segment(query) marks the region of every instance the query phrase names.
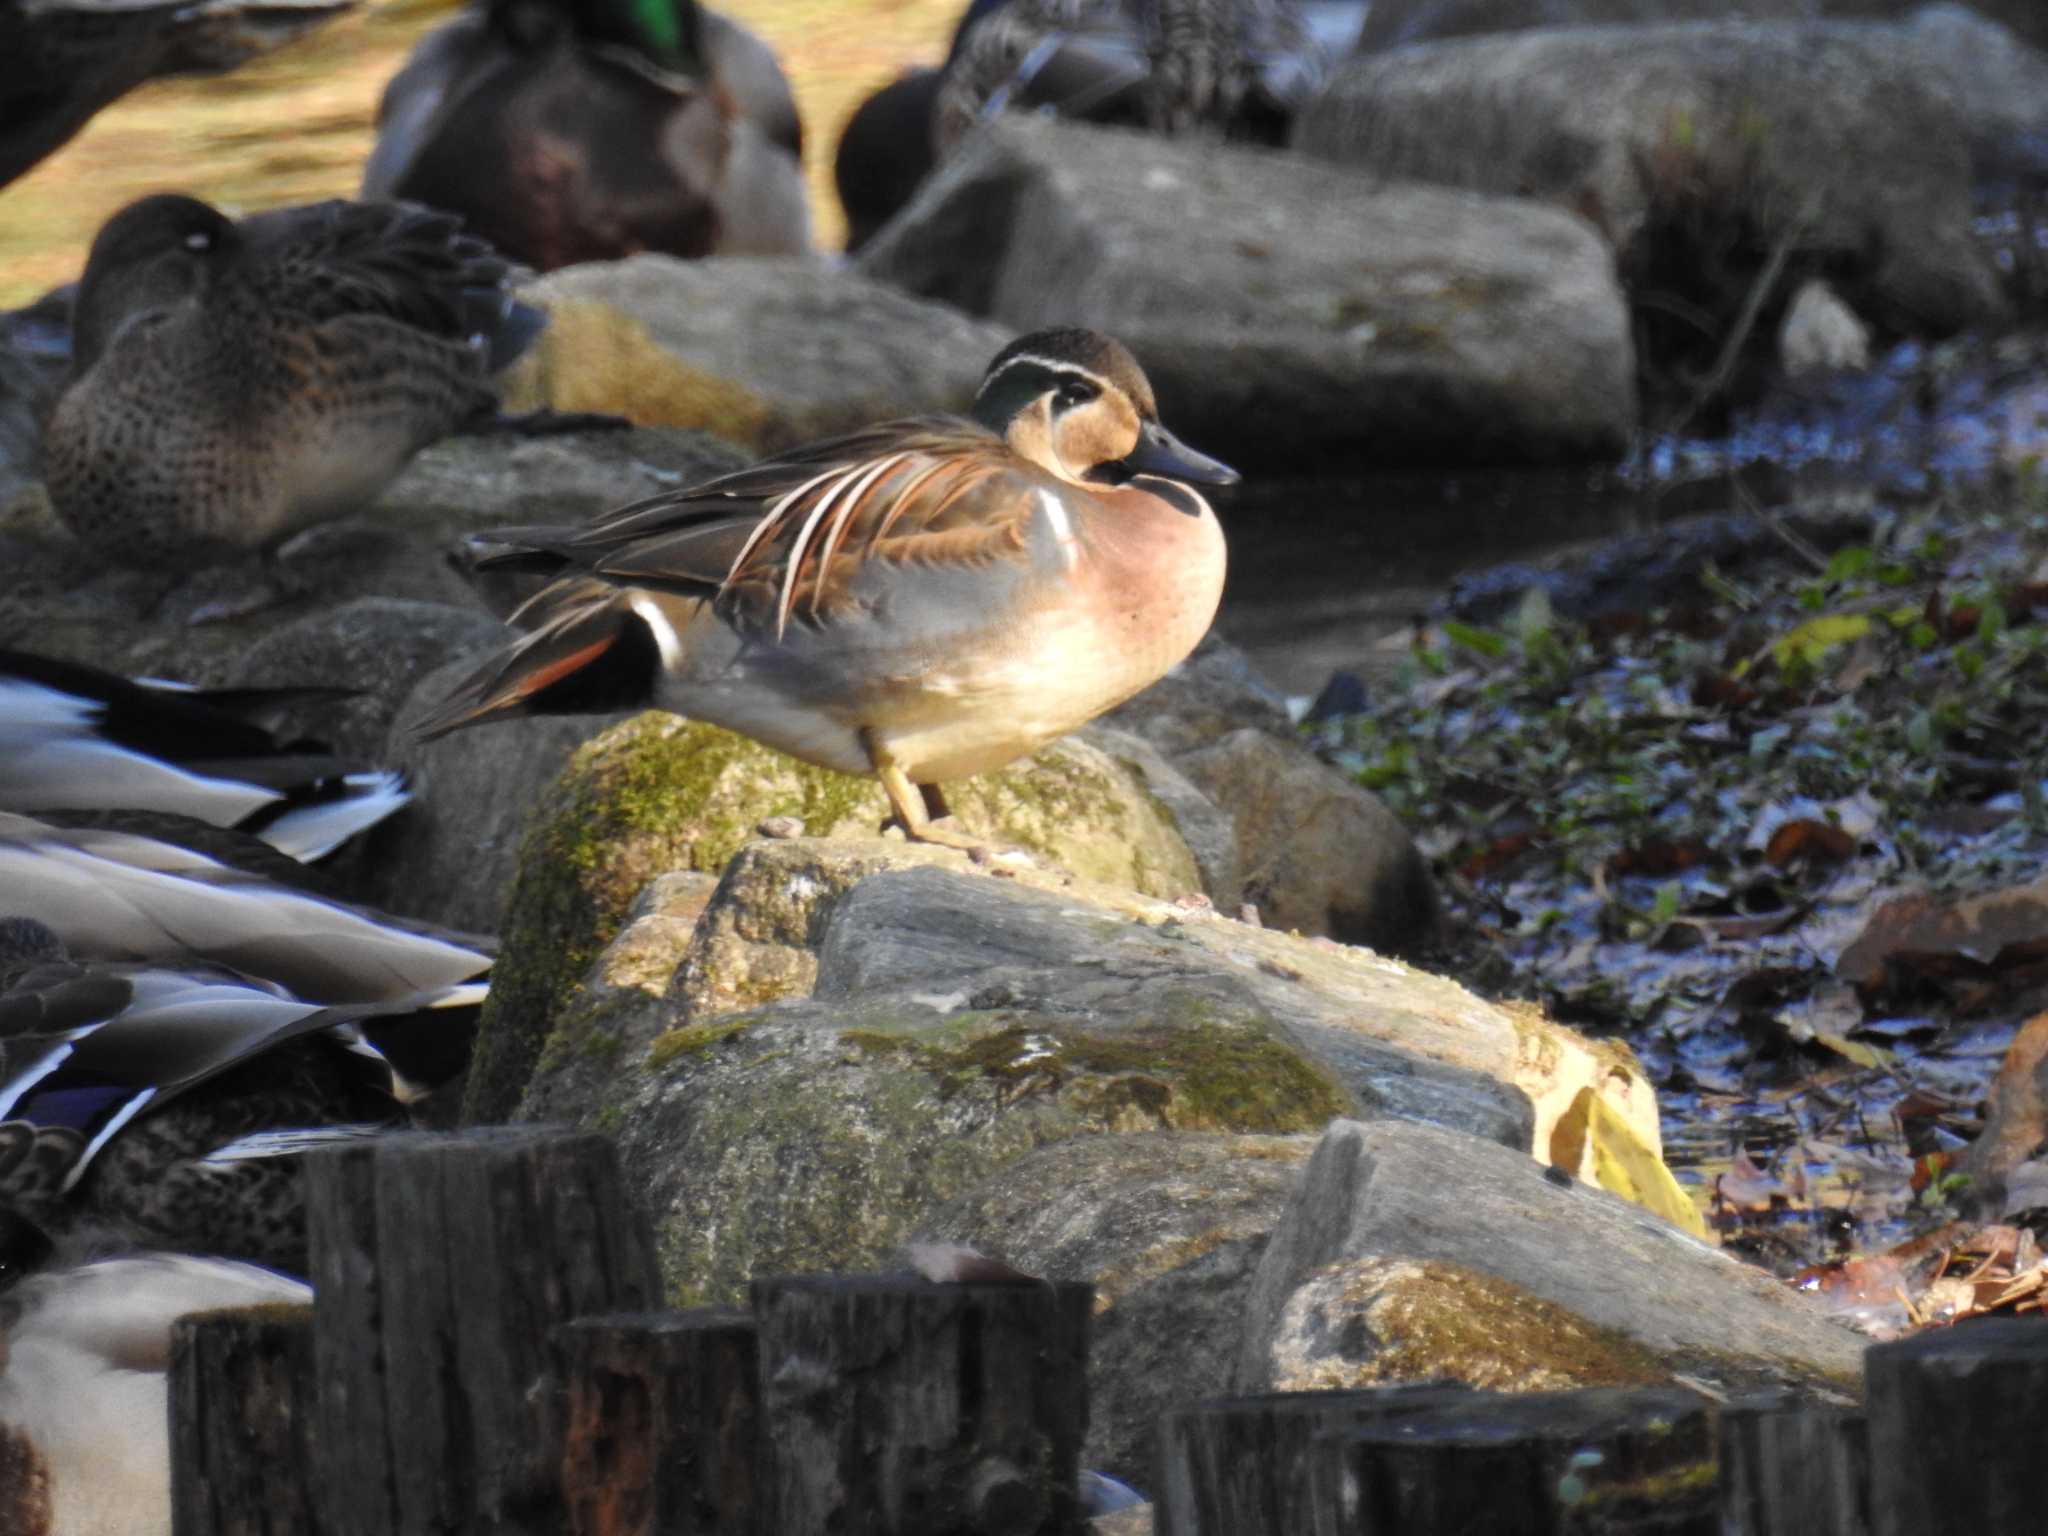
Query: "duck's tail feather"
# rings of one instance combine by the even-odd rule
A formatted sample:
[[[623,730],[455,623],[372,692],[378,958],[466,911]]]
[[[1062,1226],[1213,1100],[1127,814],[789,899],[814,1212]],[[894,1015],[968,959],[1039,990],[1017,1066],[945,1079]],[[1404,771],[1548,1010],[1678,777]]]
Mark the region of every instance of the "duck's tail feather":
[[[301,803],[290,803],[272,816],[246,825],[267,844],[303,863],[322,859],[353,837],[390,816],[410,801],[411,794],[405,774],[397,771],[365,771],[346,774],[315,786],[314,796]]]
[[[570,578],[545,589],[514,617],[532,631],[488,660],[413,727],[421,739],[434,739],[461,727],[516,715],[600,713],[650,704],[664,661],[664,644],[674,644],[674,626],[664,624],[666,635],[658,635],[635,601],[644,594],[588,579]]]

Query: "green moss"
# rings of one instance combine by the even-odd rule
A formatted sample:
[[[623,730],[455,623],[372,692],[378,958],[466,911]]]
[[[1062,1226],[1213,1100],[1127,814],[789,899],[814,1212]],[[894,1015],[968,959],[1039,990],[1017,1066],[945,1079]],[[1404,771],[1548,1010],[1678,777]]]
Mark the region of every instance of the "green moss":
[[[1071,1106],[1087,1120],[1107,1129],[1161,1128],[1276,1133],[1317,1130],[1355,1106],[1334,1077],[1271,1034],[1262,1021],[1222,1017],[1208,1000],[1179,994],[1127,1032],[1099,1034],[1067,1021],[997,1012],[951,1015],[939,1035],[874,1028],[842,1031],[841,1042],[865,1053],[908,1056],[933,1079],[942,1100],[992,1085],[1004,1094],[1072,1089]]]
[[[671,870],[721,871],[766,815],[793,815],[822,830],[857,814],[867,800],[881,805],[880,789],[868,781],[801,764],[725,730],[651,710],[585,743],[544,797],[526,833],[464,1107],[465,1120],[484,1123],[510,1118],[543,1052],[548,1033],[649,880]]]
[[[721,1041],[733,1038],[746,1030],[754,1021],[751,1017],[735,1019],[728,1018],[704,1024],[671,1029],[658,1036],[650,1045],[646,1061],[648,1070],[659,1070],[669,1065],[678,1057],[703,1050]]]

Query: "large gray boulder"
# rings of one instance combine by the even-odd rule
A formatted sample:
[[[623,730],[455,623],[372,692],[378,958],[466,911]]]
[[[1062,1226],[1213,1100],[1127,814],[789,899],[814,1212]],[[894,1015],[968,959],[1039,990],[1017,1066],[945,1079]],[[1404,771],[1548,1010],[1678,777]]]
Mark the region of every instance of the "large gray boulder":
[[[1167,423],[1190,441],[1244,467],[1302,470],[1455,456],[1463,463],[1617,452],[1634,423],[1633,363],[1627,318],[1608,252],[1584,221],[1533,202],[1375,183],[1286,154],[1009,117],[969,141],[858,259],[860,271],[1020,329],[1077,322],[1110,332],[1131,345],[1155,385]]]
[[[1476,1139],[1405,1121],[1330,1126],[1266,1248],[1248,1298],[1236,1379],[1239,1390],[1349,1387],[1444,1373],[1487,1386],[1549,1387],[1685,1377],[1728,1392],[1786,1383],[1854,1391],[1865,1341],[1795,1290],[1599,1189],[1549,1179],[1537,1164]],[[1532,1307],[1544,1321],[1534,1335],[1527,1326]]]
[[[649,254],[561,269],[526,287],[521,296],[548,309],[551,323],[537,346],[506,375],[507,404],[615,412],[644,424],[703,428],[761,453],[894,417],[967,408],[987,364],[1012,334],[941,305],[924,303],[851,271],[797,259],[719,258],[690,261]]]
[[[1785,249],[1788,273],[1830,272],[1854,309],[1899,331],[1939,335],[1998,319],[2006,311],[1996,275],[1969,236],[1971,169],[1964,121],[1933,85],[1911,29],[1854,23],[1729,22],[1526,31],[1408,48],[1350,59],[1296,121],[1296,147],[1376,176],[1406,177],[1484,192],[1525,192],[1586,213],[1606,232],[1630,283],[1667,282],[1676,262],[1688,281],[1712,285],[1717,251]],[[1741,289],[1747,273],[1731,270],[1727,279]]]

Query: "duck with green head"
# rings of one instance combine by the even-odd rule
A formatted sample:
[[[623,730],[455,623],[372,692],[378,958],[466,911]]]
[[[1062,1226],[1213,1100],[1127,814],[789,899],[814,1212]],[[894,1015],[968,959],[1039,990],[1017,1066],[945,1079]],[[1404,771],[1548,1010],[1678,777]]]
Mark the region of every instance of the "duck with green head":
[[[493,244],[539,270],[650,251],[688,257],[717,254],[801,254],[811,249],[798,114],[787,81],[766,44],[729,20],[686,0],[477,0],[465,13],[427,36],[387,87],[378,114],[378,139],[365,172],[363,196],[407,198],[458,212]]]

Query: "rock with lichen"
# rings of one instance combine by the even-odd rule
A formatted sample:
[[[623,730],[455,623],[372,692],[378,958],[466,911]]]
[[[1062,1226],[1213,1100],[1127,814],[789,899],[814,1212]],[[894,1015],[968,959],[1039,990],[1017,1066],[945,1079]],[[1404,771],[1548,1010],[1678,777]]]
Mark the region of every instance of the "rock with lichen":
[[[1337,1115],[1417,1117],[1526,1152],[1549,1143],[1548,1107],[1591,1091],[1619,1117],[1648,1115],[1642,1132],[1654,1146],[1654,1102],[1622,1053],[1603,1052],[1537,1017],[1504,1013],[1447,982],[1363,951],[1256,929],[1187,903],[1081,880],[1045,862],[991,873],[953,851],[861,836],[748,841],[704,901],[704,876],[669,876],[639,899],[587,972],[518,973],[518,927],[507,941],[513,991],[500,982],[482,1051],[507,1053],[472,1086],[502,1092],[512,1050],[528,1053],[519,1118],[578,1123],[616,1132],[629,1176],[657,1224],[668,1284],[678,1300],[728,1299],[764,1270],[865,1268],[886,1262],[925,1217],[1041,1149],[1102,1137],[1137,1146],[1159,1133],[1255,1138],[1312,1135]]]
[[[647,881],[668,870],[720,871],[765,820],[788,817],[811,835],[876,831],[891,812],[878,782],[807,765],[720,728],[654,710],[624,722],[583,745],[528,817],[503,931],[504,947],[470,1084],[467,1114],[473,1119],[499,1119],[516,1105],[546,1035],[597,953],[612,940]],[[1029,850],[1070,874],[1165,898],[1203,895],[1202,873],[1165,806],[1134,767],[1079,738],[1068,738],[1015,765],[947,786],[950,806],[963,826],[997,843]],[[498,728],[498,751],[518,755],[522,724]]]
[[[1599,1189],[1547,1178],[1534,1162],[1432,1127],[1386,1121],[1330,1126],[1269,1239],[1246,1298],[1236,1390],[1344,1389],[1440,1375],[1486,1387],[1521,1390],[1685,1379],[1723,1393],[1785,1384],[1851,1393],[1856,1389],[1864,1340],[1806,1296]]]

